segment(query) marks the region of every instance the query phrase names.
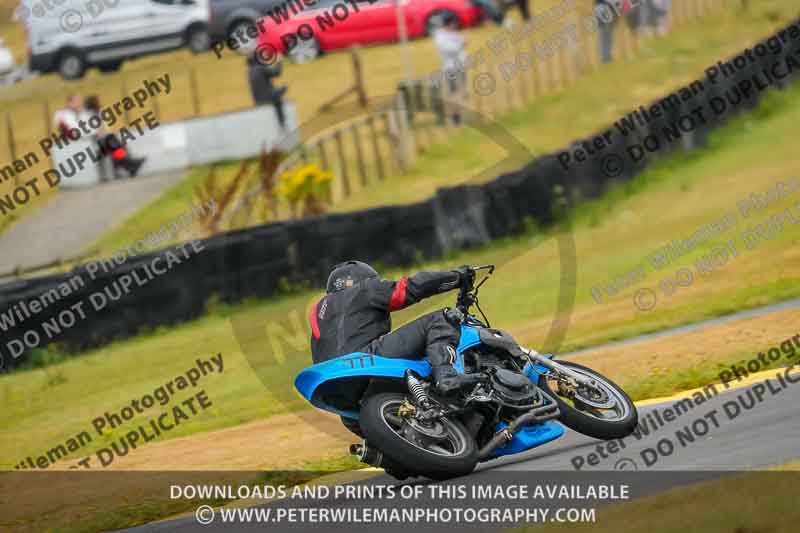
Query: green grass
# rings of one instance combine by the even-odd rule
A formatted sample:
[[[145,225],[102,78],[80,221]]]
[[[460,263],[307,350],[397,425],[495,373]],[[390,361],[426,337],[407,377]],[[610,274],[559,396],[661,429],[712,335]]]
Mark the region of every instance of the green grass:
[[[792,2],[785,0],[769,0],[752,6],[745,18],[736,8],[718,10],[704,18],[675,28],[666,38],[647,40],[637,56],[588,72],[568,89],[553,89],[513,112],[505,112],[506,86],[498,73],[498,89],[482,103],[483,112],[517,138],[533,156],[561,149],[579,135],[587,135],[607,126],[622,115],[641,104],[645,104],[702,76],[705,68],[720,59],[732,56],[798,14]],[[485,133],[471,128],[438,132],[432,143],[423,132],[418,132],[418,142],[424,150],[417,156],[406,175],[393,170],[385,181],[360,188],[356,176],[350,176],[355,192],[351,197],[338,199],[331,208],[335,213],[382,205],[415,202],[430,197],[438,188],[473,181],[486,169],[508,156],[507,149]],[[133,240],[144,221],[157,226],[168,221],[162,202],[145,207],[112,231],[111,241]],[[388,58],[383,47],[364,49],[364,60],[368,73],[398,58]],[[424,65],[419,72],[431,72],[429,45],[428,41],[415,41],[411,46],[417,65]],[[467,34],[471,50],[482,49],[491,56],[485,43],[491,32],[483,29]],[[393,90],[382,75],[376,84],[369,80],[370,95],[379,97],[390,94]],[[530,74],[518,74],[511,82],[514,100],[520,100],[520,84],[523,76],[531,92]],[[533,34],[537,43],[558,31],[560,22],[555,22]],[[190,188],[185,196],[171,195],[171,201],[180,203],[179,210],[194,197]],[[493,59],[495,66],[511,59],[510,52]],[[527,162],[528,155],[508,166],[521,166]],[[332,144],[328,148],[330,160],[335,161]],[[236,169],[229,167],[226,174],[231,178]],[[595,44],[593,40],[585,46],[593,51]],[[545,4],[536,6],[537,12],[547,8]],[[320,65],[320,75],[328,70]],[[355,167],[351,164],[350,173],[355,174]],[[491,69],[487,62],[481,69]]]
[[[684,235],[735,207],[738,200],[788,178],[799,168],[800,155],[788,141],[800,118],[800,87],[772,95],[759,115],[742,117],[711,138],[709,146],[701,152],[664,161],[640,178],[640,183],[582,207],[572,221],[577,253],[577,281],[575,306],[561,351],[657,330],[800,295],[797,265],[800,227],[790,227],[754,251],[744,252],[723,270],[663,302],[650,313],[639,312],[631,303],[633,288],[600,305],[591,300],[590,287],[630,269],[664,241]],[[52,366],[0,377],[3,466],[10,467],[28,454],[37,454],[88,427],[92,419],[150,391],[194,365],[195,359],[222,352],[226,371],[203,379],[202,385],[215,406],[164,436],[170,438],[230,426],[284,412],[308,408],[306,402],[291,388],[292,376],[309,363],[306,319],[308,306],[318,297],[318,291],[303,291],[267,301],[219,309],[202,319],[114,344]],[[494,324],[511,330],[522,342],[539,348],[549,327],[560,284],[560,266],[554,238],[527,235],[423,265],[427,268],[445,268],[464,263],[479,264],[494,262],[502,266],[481,292],[481,303]],[[443,295],[397,314],[395,324],[402,323],[432,308],[452,304],[452,295]],[[758,221],[789,206],[786,201],[756,217]],[[663,274],[649,273],[643,284],[655,287]],[[673,266],[691,266],[691,256]],[[664,390],[650,383],[648,393]],[[758,350],[763,346],[742,346],[741,350]]]
[[[738,348],[735,353],[730,353],[725,363],[712,363],[708,362],[689,368],[676,368],[673,373],[641,377],[639,380],[625,384],[625,391],[635,401],[665,397],[676,393],[703,387],[713,383],[719,384],[722,380],[721,376],[723,372],[728,371],[732,365],[745,365],[756,356],[757,352],[764,351],[766,346],[754,344]],[[771,370],[796,365],[797,361],[793,358],[786,358],[782,357],[777,361],[760,367],[760,371]],[[736,387],[738,382],[735,378],[729,378],[729,386]]]

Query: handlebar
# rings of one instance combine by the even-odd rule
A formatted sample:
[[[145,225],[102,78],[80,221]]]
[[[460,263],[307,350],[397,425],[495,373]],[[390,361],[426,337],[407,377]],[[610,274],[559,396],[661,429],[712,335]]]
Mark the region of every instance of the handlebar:
[[[493,273],[495,269],[495,265],[485,265],[473,267],[468,265],[465,267],[471,275],[462,280],[456,306],[465,316],[469,314],[469,308],[477,302],[477,294],[478,290],[488,279]],[[479,283],[475,286],[476,273],[484,270],[488,271],[486,276],[481,279]]]

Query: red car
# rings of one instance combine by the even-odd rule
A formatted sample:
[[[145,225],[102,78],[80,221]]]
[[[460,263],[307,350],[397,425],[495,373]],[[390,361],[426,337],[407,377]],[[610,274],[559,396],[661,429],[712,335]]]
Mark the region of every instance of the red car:
[[[315,58],[320,52],[342,48],[355,44],[363,45],[399,41],[399,34],[395,0],[318,0],[311,5],[313,0],[289,0],[268,11],[268,15],[258,21],[259,37],[259,54],[264,61],[272,62],[276,53],[283,53],[295,62],[305,62]],[[468,0],[400,0],[406,23],[408,37],[412,38],[430,34],[446,18],[455,17],[461,27],[475,26],[483,19],[482,12]]]

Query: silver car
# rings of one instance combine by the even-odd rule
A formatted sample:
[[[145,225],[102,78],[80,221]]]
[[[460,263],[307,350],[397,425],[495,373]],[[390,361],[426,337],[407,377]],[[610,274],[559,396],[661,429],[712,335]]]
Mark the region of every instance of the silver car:
[[[247,27],[253,25],[261,17],[273,15],[278,16],[283,12],[291,14],[292,8],[296,9],[297,0],[210,0],[211,19],[209,25],[212,41],[219,42],[235,35],[246,35]],[[305,0],[305,4],[312,5],[311,0]]]
[[[24,0],[14,14],[25,26],[28,39],[30,69],[41,73],[58,72],[65,79],[81,78],[89,67],[96,66],[102,73],[118,70],[123,61],[186,46],[196,53],[207,50],[210,44],[208,29],[209,8],[207,0],[62,0],[58,3],[42,0]]]

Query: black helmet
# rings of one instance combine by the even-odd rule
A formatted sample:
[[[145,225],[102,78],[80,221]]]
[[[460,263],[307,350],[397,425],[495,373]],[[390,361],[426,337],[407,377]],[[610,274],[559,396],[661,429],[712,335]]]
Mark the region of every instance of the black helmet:
[[[330,274],[327,281],[327,293],[332,293],[340,291],[350,287],[364,280],[372,278],[379,278],[379,273],[369,265],[360,261],[351,260],[336,265]]]

